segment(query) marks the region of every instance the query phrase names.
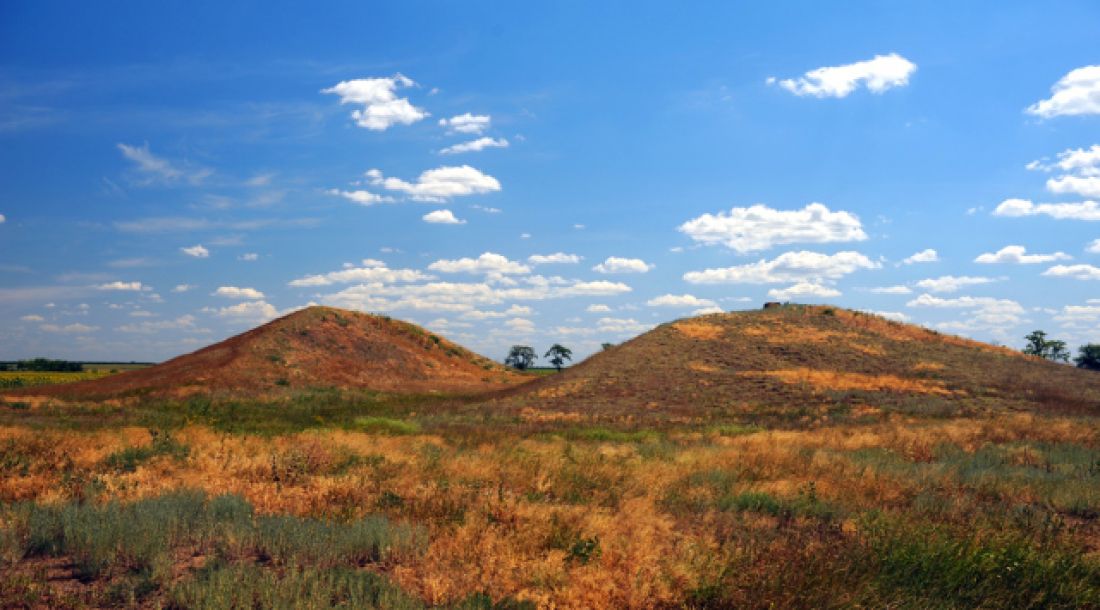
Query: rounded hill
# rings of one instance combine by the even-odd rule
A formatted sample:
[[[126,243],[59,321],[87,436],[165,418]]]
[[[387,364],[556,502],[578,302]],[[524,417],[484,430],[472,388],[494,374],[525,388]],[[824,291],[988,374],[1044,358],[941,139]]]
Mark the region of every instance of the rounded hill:
[[[871,314],[831,307],[790,305],[762,310],[712,314],[667,323],[622,344],[610,348],[565,371],[514,390],[503,402],[517,408],[541,411],[531,417],[572,417],[621,421],[657,417],[663,420],[735,419],[748,414],[804,423],[830,420],[830,413],[881,418],[891,414],[956,415],[988,409],[1039,408],[1073,412],[1100,411],[1100,374],[1023,355],[1016,351],[893,321]]]
[[[197,394],[259,397],[289,390],[320,388],[358,389],[390,393],[477,393],[525,382],[528,378],[413,324],[382,316],[313,305],[221,342],[152,367],[94,380],[25,390],[18,393],[78,399],[93,399],[137,396],[180,397]]]

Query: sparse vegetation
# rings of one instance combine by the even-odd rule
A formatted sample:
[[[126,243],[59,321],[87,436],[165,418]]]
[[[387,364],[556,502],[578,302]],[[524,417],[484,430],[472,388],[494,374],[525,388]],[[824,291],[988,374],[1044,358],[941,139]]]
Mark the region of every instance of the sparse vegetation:
[[[537,360],[537,356],[533,349],[529,346],[515,345],[510,350],[504,361],[506,365],[511,366],[521,371],[525,370],[533,364]]]
[[[572,361],[572,351],[568,348],[556,343],[555,342],[544,355],[559,373],[566,361]]]
[[[1100,397],[1090,373],[864,315],[791,306],[751,314],[714,316],[672,324],[503,395],[395,394],[347,390],[300,390],[272,397],[133,398],[126,402],[0,406],[0,606],[189,608],[335,606],[397,608],[645,607],[742,608],[895,607],[1100,608],[1100,566],[1095,543],[1100,521]]]
[[[1027,343],[1023,351],[1026,354],[1036,356],[1050,360],[1060,362],[1068,362],[1070,354],[1064,341],[1046,338],[1047,336],[1045,332],[1040,330],[1036,330],[1025,337]]]

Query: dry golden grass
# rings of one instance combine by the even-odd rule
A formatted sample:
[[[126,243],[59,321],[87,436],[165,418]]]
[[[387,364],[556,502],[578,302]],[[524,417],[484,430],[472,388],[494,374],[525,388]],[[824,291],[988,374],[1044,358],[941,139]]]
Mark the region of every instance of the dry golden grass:
[[[905,504],[923,482],[866,468],[848,456],[863,450],[887,450],[914,464],[930,461],[936,447],[949,445],[971,453],[993,444],[1056,442],[1096,446],[1098,430],[1073,419],[1008,414],[997,418],[918,422],[897,419],[863,427],[836,427],[805,431],[765,431],[730,437],[688,432],[670,436],[663,457],[650,457],[655,447],[637,442],[572,443],[555,437],[519,438],[459,449],[434,434],[393,437],[326,429],[270,438],[222,434],[200,426],[177,431],[173,437],[191,449],[185,460],[158,457],[127,473],[105,472],[101,466],[108,454],[150,442],[146,429],[133,428],[96,432],[39,431],[16,427],[0,428],[0,443],[35,457],[27,474],[10,473],[0,480],[0,499],[57,502],[71,496],[73,472],[97,477],[104,497],[128,501],[183,488],[244,495],[262,513],[326,516],[353,516],[378,511],[388,493],[400,496],[402,505],[389,509],[391,516],[428,526],[431,542],[425,554],[398,563],[390,576],[406,590],[431,603],[448,603],[478,591],[532,601],[542,608],[643,608],[682,605],[685,592],[711,581],[740,551],[726,543],[723,515],[712,507],[682,519],[666,508],[670,494],[691,477],[713,472],[737,472],[737,488],[794,501],[811,485],[822,501],[857,510]],[[936,392],[942,389],[897,377],[808,378],[835,387],[887,387],[901,391]],[[586,563],[569,559],[569,538],[598,538],[600,553]],[[780,525],[774,516],[748,515],[738,527],[768,532]],[[683,497],[713,504],[716,492],[703,487],[686,489]],[[1014,491],[1020,501],[1042,500],[1041,488]],[[1009,453],[1012,463],[1025,464],[1032,458],[1024,448]],[[808,379],[803,372],[774,372],[799,383]],[[851,536],[859,525],[848,518],[839,524]],[[568,531],[564,545],[553,542]],[[943,479],[948,490],[960,484]]]
[[[749,371],[738,374],[745,377],[762,376],[776,378],[790,384],[806,384],[821,390],[851,390],[884,391],[925,394],[948,396],[956,393],[944,387],[943,382],[917,379],[908,379],[888,374],[874,375],[803,368],[771,371]]]
[[[721,338],[725,332],[722,326],[699,321],[683,321],[672,324],[672,327],[690,339],[715,340]]]

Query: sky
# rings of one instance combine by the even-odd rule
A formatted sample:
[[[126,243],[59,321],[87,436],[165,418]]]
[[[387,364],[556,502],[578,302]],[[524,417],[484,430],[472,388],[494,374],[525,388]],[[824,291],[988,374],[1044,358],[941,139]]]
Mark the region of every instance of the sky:
[[[1100,339],[1100,5],[1095,2],[841,3],[472,2],[324,3],[324,9],[281,2],[11,2],[0,3],[0,358],[160,361],[202,347],[309,304],[331,305],[408,319],[499,361],[514,344],[571,347],[578,358],[671,320],[702,313],[759,308],[766,300],[834,304],[1018,348],[1035,328],[1075,346]]]

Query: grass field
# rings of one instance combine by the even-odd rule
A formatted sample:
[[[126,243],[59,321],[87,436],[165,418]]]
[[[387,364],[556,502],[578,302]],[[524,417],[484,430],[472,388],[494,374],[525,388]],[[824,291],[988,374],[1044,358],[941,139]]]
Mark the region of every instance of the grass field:
[[[207,608],[250,607],[689,607],[1100,608],[1100,427],[1093,416],[1042,415],[1003,409],[967,416],[913,408],[869,419],[859,412],[836,413],[825,425],[764,413],[735,420],[598,421],[571,413],[509,411],[462,397],[411,397],[325,392],[306,394],[274,405],[247,401],[148,402],[134,406],[0,406],[0,607],[44,604],[51,607],[122,606]]]
[[[0,371],[0,389],[8,389],[68,383],[102,378],[117,373],[119,370],[105,369],[90,369],[78,372],[13,371]]]

